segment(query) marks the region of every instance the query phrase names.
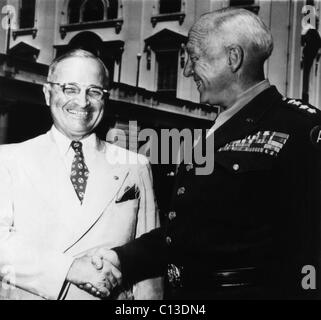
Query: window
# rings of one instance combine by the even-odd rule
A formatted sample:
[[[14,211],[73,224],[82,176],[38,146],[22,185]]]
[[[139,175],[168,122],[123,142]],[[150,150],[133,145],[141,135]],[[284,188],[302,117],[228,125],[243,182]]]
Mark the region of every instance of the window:
[[[68,21],[71,25],[73,23],[88,22],[117,19],[118,15],[118,0],[72,0],[69,2],[68,13]]]
[[[169,96],[174,97],[176,96],[177,82],[178,62],[178,51],[161,51],[156,53],[156,57],[158,65],[158,77],[157,86],[158,92],[166,92]]]
[[[181,0],[160,0],[159,5],[159,12],[160,14],[164,14],[180,12],[181,10]]]
[[[230,0],[230,6],[250,6],[255,4],[255,1],[253,0]]]
[[[32,28],[34,27],[35,15],[35,0],[21,0],[20,6],[19,25],[21,29]]]
[[[77,0],[71,0],[69,4],[68,12],[69,22],[70,23],[78,23],[80,20],[80,13],[81,1]]]
[[[158,11],[156,14],[151,17],[151,21],[153,28],[155,27],[158,22],[177,21],[179,22],[179,25],[182,25],[184,21],[185,17],[184,8],[183,8],[185,5],[185,1],[179,0],[159,0],[158,5],[159,3]]]
[[[116,0],[110,0],[108,1],[107,18],[110,19],[117,19],[118,17],[118,1]]]
[[[254,12],[252,13],[258,14],[260,8],[259,6],[255,4],[255,0],[230,0],[230,6],[235,7],[240,7],[248,10]]]
[[[306,0],[306,5],[309,5],[314,6],[315,5],[314,0]]]
[[[85,2],[84,7],[83,16],[83,20],[84,22],[89,21],[96,21],[103,20],[104,18],[104,5],[102,1],[100,0],[89,0]]]
[[[180,67],[184,67],[183,55],[185,58],[185,51],[183,50],[187,41],[187,37],[181,34],[168,29],[164,29],[145,39],[145,47],[144,51],[146,54],[147,70],[151,70],[151,52],[155,52],[156,64],[155,72],[157,77],[156,86],[158,92],[165,92],[167,97],[175,98],[176,95],[179,65],[178,64],[180,60]],[[184,52],[184,55],[181,53]]]

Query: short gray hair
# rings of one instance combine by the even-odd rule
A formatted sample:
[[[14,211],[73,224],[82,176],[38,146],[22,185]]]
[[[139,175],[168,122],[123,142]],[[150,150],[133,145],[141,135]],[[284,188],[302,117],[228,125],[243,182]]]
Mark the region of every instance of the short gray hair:
[[[109,74],[108,70],[102,60],[92,53],[82,49],[73,49],[58,57],[53,60],[49,67],[48,75],[47,80],[51,82],[52,78],[57,66],[60,62],[69,58],[77,57],[78,58],[84,58],[93,59],[97,61],[101,66],[103,71],[103,82],[105,87],[107,87],[109,83]]]
[[[218,38],[222,40],[224,45],[235,44],[244,45],[248,47],[251,54],[262,64],[271,55],[273,48],[273,39],[270,31],[259,17],[255,14],[245,9],[242,9],[230,7],[231,8],[225,8],[202,15],[200,19],[193,27],[210,42],[214,32]],[[203,43],[203,50],[207,51],[208,47],[208,43]],[[227,32],[230,30],[234,30],[231,32]]]

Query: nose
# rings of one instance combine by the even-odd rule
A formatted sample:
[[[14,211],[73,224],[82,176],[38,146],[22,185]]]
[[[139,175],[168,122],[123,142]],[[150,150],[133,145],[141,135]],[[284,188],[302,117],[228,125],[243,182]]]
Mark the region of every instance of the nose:
[[[88,106],[89,105],[89,101],[88,96],[86,90],[81,90],[80,92],[75,99],[80,107],[84,108]]]
[[[185,65],[184,71],[183,73],[185,77],[189,77],[193,75],[193,69],[191,61],[189,57],[188,58],[188,59]]]

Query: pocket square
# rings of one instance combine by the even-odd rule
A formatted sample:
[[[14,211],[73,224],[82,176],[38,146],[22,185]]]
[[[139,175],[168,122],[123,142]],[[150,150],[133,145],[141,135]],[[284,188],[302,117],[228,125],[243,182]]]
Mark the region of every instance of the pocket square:
[[[139,190],[136,185],[134,185],[131,187],[127,186],[124,190],[124,192],[121,196],[117,198],[115,202],[118,203],[124,202],[130,200],[138,199],[140,194]]]

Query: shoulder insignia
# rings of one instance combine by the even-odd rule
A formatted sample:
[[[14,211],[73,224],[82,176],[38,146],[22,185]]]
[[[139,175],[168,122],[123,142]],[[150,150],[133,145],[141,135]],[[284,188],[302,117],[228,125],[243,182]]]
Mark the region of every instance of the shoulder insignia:
[[[315,114],[317,113],[317,109],[311,105],[305,104],[300,100],[298,99],[291,99],[284,97],[281,99],[288,105],[300,111],[302,111],[307,114]]]

